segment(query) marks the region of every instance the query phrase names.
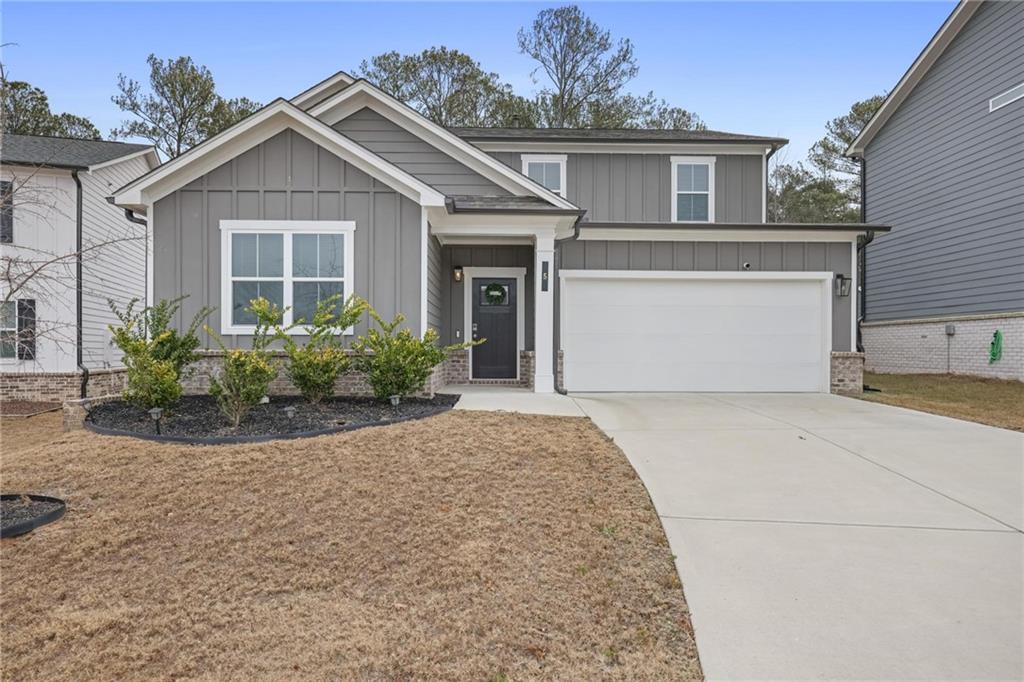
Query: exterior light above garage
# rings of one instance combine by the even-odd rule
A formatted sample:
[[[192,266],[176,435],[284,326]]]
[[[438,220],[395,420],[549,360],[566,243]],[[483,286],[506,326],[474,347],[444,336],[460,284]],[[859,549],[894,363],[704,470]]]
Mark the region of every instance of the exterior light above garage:
[[[835,292],[838,297],[849,297],[851,290],[852,282],[851,278],[841,274],[835,276]]]

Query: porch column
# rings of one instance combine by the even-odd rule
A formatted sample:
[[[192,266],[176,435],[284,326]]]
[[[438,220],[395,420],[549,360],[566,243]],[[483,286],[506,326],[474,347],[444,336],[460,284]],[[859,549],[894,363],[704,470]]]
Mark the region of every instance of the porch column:
[[[553,353],[554,349],[554,230],[548,234],[537,234],[535,246],[534,289],[535,307],[534,336],[534,391],[540,393],[554,393]]]

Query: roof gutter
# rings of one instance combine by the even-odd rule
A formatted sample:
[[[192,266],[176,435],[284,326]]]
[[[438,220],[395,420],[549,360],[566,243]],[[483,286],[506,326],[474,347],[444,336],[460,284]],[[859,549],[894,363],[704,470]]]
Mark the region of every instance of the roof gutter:
[[[87,398],[87,388],[90,375],[88,368],[83,365],[83,217],[83,188],[78,169],[73,169],[71,174],[76,186],[76,360],[77,366],[81,373],[80,394],[81,399]]]

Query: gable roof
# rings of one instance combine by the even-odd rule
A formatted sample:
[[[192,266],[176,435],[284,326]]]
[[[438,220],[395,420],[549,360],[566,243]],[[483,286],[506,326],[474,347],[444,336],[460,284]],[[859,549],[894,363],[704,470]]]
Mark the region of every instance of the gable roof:
[[[494,141],[554,141],[577,142],[602,141],[623,142],[698,142],[721,143],[763,143],[779,146],[789,143],[785,138],[758,136],[709,130],[620,129],[524,128],[457,127],[450,127],[450,131],[467,140]]]
[[[445,206],[443,194],[343,135],[284,99],[278,98],[245,119],[117,190],[111,199],[117,205],[142,211],[149,204],[225,163],[239,154],[286,129],[293,129],[311,140],[423,206]]]
[[[156,165],[158,161],[154,147],[150,145],[125,143],[121,142],[57,137],[3,134],[0,140],[0,163],[11,165],[23,165],[76,170],[85,170],[118,161],[131,156],[151,154],[150,165]]]
[[[301,109],[306,110],[355,82],[356,79],[345,71],[339,71],[334,74],[305,90],[291,99],[290,102]]]
[[[884,101],[881,106],[846,150],[845,155],[851,157],[861,157],[867,146],[932,67],[960,32],[984,0],[961,0]]]
[[[385,115],[397,124],[515,195],[524,194],[537,196],[560,208],[573,210],[580,208],[519,172],[514,170],[464,139],[430,120],[404,103],[386,93],[364,79],[358,79],[354,83],[310,108],[309,113],[330,125],[363,108],[367,107]]]

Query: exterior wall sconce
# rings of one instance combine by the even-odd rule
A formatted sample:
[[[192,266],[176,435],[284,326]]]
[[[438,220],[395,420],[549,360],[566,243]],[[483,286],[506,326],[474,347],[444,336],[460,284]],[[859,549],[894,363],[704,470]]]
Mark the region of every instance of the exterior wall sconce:
[[[839,273],[835,278],[834,286],[836,295],[840,297],[847,297],[850,295],[852,284],[852,279]]]
[[[453,278],[456,283],[461,283],[463,280],[463,270],[462,266],[456,266],[453,270]]]

